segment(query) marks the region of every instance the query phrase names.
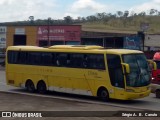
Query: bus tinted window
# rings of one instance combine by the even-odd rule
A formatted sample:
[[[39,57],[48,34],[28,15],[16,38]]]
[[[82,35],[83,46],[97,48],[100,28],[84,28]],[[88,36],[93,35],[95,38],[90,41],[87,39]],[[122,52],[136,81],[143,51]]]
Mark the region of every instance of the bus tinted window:
[[[57,66],[59,66],[66,67],[67,65],[67,54],[65,53],[56,53],[56,60]]]
[[[31,52],[23,51],[9,51],[8,54],[8,62],[14,64],[23,64],[34,65],[51,66],[69,67],[75,68],[79,68],[96,69],[105,69],[104,56],[105,55],[95,54],[90,54],[72,53],[62,53],[44,52],[37,52],[29,51]]]
[[[50,66],[54,65],[55,64],[54,59],[54,54],[53,53],[49,53],[45,52],[47,53],[42,53],[41,60],[41,65]]]
[[[30,52],[29,51],[28,56],[27,64],[34,65],[40,65],[41,63],[41,53],[37,52]]]
[[[15,64],[19,63],[18,62],[18,59],[19,55],[18,51],[8,51],[8,63]]]
[[[19,52],[18,64],[26,64],[27,60],[26,62],[27,55],[27,52]]]
[[[121,66],[120,62],[121,64],[120,57],[117,55],[113,55],[109,54],[107,55],[107,59],[108,67],[111,68],[115,68]]]
[[[71,64],[71,67],[78,68],[83,68],[83,59],[84,55],[82,54],[71,54],[70,57],[71,62],[70,60]]]
[[[88,54],[87,57],[87,68],[92,69],[105,69],[104,56],[105,55],[93,54]]]

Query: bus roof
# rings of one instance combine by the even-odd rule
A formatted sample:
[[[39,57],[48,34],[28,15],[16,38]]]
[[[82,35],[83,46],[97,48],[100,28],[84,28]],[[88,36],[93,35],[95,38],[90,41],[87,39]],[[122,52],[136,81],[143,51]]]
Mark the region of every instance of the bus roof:
[[[110,53],[123,54],[127,54],[140,53],[144,53],[141,51],[137,50],[123,49],[107,49],[107,52]]]
[[[51,46],[47,48],[35,46],[11,46],[6,49],[9,50],[15,50],[28,51],[32,50],[33,51],[45,51],[45,52],[49,51],[52,52],[50,51],[61,52],[77,52],[84,53],[82,52],[87,53],[87,52],[90,53],[102,53],[117,54],[127,54],[140,53],[144,53],[142,52],[137,50],[121,49],[105,49],[104,47],[100,46],[98,46],[94,45],[96,46],[91,45],[93,46],[88,45],[90,46],[86,45],[75,45],[77,46],[73,45],[54,45],[56,46]]]
[[[50,47],[48,48],[51,49],[74,49],[79,50],[77,49],[82,50],[86,50],[97,49],[101,49],[105,47],[93,45],[87,45],[89,46],[85,45],[55,45]]]

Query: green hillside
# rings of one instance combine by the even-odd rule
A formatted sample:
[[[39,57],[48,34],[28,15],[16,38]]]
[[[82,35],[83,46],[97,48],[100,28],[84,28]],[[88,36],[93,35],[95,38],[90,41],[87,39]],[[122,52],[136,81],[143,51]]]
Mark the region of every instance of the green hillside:
[[[89,31],[95,31],[106,32],[110,32],[133,33],[137,33],[137,31],[141,31],[141,27],[139,26],[148,26],[148,28],[145,32],[149,34],[160,34],[160,16],[138,16],[134,17],[127,17],[126,19],[120,18],[110,19],[112,20],[107,21],[103,20],[99,21],[94,21],[86,22],[81,24],[82,26],[82,30]]]

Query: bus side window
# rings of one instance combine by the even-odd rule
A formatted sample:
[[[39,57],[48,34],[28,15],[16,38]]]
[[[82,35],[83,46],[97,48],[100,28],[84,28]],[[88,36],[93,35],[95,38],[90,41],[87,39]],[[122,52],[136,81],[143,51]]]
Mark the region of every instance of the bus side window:
[[[52,53],[52,60],[51,58],[52,63],[50,63],[54,66],[56,66],[57,65],[56,60],[56,54],[54,53]]]
[[[70,54],[67,54],[66,64],[69,68],[70,67],[72,63],[71,62]]]
[[[7,61],[7,62],[12,64],[13,62],[13,51],[8,51],[7,54],[8,57],[6,58],[8,58]]]
[[[97,61],[96,62],[98,65],[98,69],[101,69],[105,70],[105,64],[104,59],[104,55],[100,55],[98,56],[97,57]]]
[[[84,55],[83,62],[83,67],[86,68],[88,67],[88,55]]]
[[[22,64],[26,64],[26,52],[22,51],[20,52],[19,53],[19,57],[18,61],[20,61],[17,63]]]
[[[42,59],[41,64],[47,66],[49,66],[53,64],[52,61],[52,56],[53,58],[52,53],[46,53],[48,52],[44,53],[46,52],[42,53]]]
[[[28,64],[33,65],[40,65],[41,63],[41,53],[39,52],[29,52],[31,53],[27,53],[29,54],[28,57]]]
[[[71,67],[76,68],[83,68],[83,54],[79,54],[78,52],[78,54],[75,53],[71,54],[70,55],[70,59],[71,65],[70,63]]]
[[[56,53],[55,56],[55,60],[56,66],[60,66],[60,62],[59,53]]]
[[[86,65],[87,63],[87,68],[91,69],[95,69],[97,66],[96,61],[95,63],[96,59],[96,55],[94,54],[88,54],[87,57],[86,63],[87,61]]]
[[[8,63],[15,64],[17,63],[18,53],[17,51],[8,51]]]
[[[32,55],[30,51],[28,54],[27,64],[32,65]]]
[[[56,64],[57,62],[57,66],[66,67],[68,66],[69,62],[69,60],[68,60],[68,64],[67,63],[67,59],[70,59],[69,58],[69,55],[66,53],[59,53],[58,55],[57,53],[56,59],[57,57],[56,61],[57,60]]]
[[[26,54],[26,53],[22,51],[8,51],[8,63],[15,64],[25,64],[26,62],[26,56],[25,58]]]
[[[18,64],[19,56],[19,52],[17,51],[13,51],[13,62],[12,60],[13,64]]]
[[[100,69],[104,70],[105,69],[104,56],[105,55],[99,54],[87,54],[86,57],[88,58],[84,59],[84,63],[83,63],[85,68],[94,69]]]

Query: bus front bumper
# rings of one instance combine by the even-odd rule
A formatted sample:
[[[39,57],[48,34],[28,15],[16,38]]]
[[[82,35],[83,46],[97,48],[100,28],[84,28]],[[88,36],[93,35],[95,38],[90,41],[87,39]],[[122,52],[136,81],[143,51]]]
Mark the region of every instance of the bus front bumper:
[[[142,98],[149,96],[149,95],[151,92],[151,90],[146,90],[148,91],[138,93],[130,92],[126,92],[125,97],[124,99],[127,100],[131,100],[135,99]]]

